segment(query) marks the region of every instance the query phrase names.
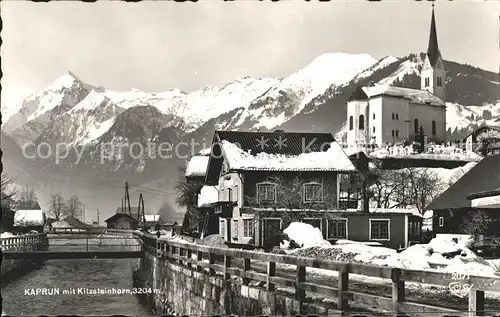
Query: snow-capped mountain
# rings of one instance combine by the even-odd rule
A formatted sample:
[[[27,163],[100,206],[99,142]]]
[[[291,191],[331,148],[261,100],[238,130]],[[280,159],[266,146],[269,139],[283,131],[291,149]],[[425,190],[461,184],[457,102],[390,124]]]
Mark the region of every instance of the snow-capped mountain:
[[[159,93],[144,92],[134,89],[118,92],[86,84],[69,72],[59,78],[47,88],[28,97],[19,106],[19,110],[2,127],[2,148],[18,146],[27,141],[52,143],[63,142],[81,150],[80,161],[74,151],[65,159],[56,163],[53,158],[41,160],[23,158],[20,149],[4,151],[4,158],[15,177],[41,185],[48,195],[52,189],[46,183],[64,185],[69,192],[85,189],[85,197],[113,197],[122,190],[121,185],[126,179],[133,184],[162,184],[155,190],[159,193],[167,191],[172,192],[177,178],[177,168],[185,163],[185,157],[172,156],[168,159],[146,155],[130,155],[130,145],[126,152],[108,152],[108,147],[120,148],[137,142],[145,148],[167,142],[171,144],[198,143],[194,153],[208,146],[216,129],[247,130],[274,130],[329,132],[341,139],[346,120],[346,102],[358,87],[372,83],[387,84],[416,88],[420,87],[420,70],[423,64],[422,55],[414,54],[401,58],[389,56],[378,61],[365,54],[354,55],[335,53],[321,55],[305,67],[284,78],[264,78],[242,77],[222,87],[208,86],[198,91],[187,93],[175,88]],[[500,83],[496,74],[466,65],[445,61],[447,72],[447,120],[449,135],[458,137],[460,132],[482,123],[500,125]],[[120,205],[114,201],[109,203],[110,208]]]

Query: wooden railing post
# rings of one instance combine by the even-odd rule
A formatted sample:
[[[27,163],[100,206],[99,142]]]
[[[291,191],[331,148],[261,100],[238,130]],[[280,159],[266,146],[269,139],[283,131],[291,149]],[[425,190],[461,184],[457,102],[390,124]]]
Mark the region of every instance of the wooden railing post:
[[[345,293],[349,290],[348,283],[349,285],[349,272],[347,271],[339,271],[338,274],[338,285],[337,289],[338,295],[338,309],[342,311],[348,309],[348,300]]]
[[[276,270],[276,263],[274,262],[268,262],[267,265],[267,273],[266,290],[269,291],[274,291],[275,289],[275,284],[271,283],[270,278],[275,276]]]
[[[305,301],[305,290],[301,288],[300,289],[300,284],[305,282],[306,274],[306,268],[303,266],[297,266],[296,271],[296,284],[295,299],[301,302]]]
[[[215,257],[213,253],[209,252],[208,256],[209,264],[211,265],[215,264]],[[211,266],[209,269],[209,276],[213,276],[215,275],[215,271]]]
[[[404,302],[405,300],[405,285],[404,280],[400,280],[401,274],[401,270],[399,269],[393,269],[391,278],[392,280],[392,296],[393,308],[393,312],[397,312],[396,313],[400,311],[400,303]]]
[[[231,267],[231,257],[227,255],[224,255],[224,280],[228,283],[231,277],[230,274],[227,269]]]
[[[202,251],[196,251],[197,258],[197,262],[198,264],[196,268],[197,273],[198,272],[202,272],[203,271],[203,267],[198,263],[201,263],[203,260],[203,255]]]
[[[190,262],[192,259],[192,251],[193,250],[189,249],[188,248],[186,256],[187,260],[187,265],[190,270],[192,267],[192,263]]]
[[[244,261],[244,265],[243,269],[245,273],[251,269],[251,264],[250,259],[245,258]],[[249,285],[251,279],[249,278],[245,278],[244,276],[242,283],[243,281],[243,285]]]
[[[485,295],[484,291],[479,290],[471,289],[469,293],[469,299],[468,304],[469,316],[483,316],[485,315],[484,308],[485,300]]]

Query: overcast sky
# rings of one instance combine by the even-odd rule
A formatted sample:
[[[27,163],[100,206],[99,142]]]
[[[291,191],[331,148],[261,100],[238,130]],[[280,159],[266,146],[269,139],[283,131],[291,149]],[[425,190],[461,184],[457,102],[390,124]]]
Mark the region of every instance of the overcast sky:
[[[2,37],[2,107],[16,103],[29,94],[48,85],[65,71],[70,70],[85,82],[115,90],[135,88],[154,93],[176,87],[188,92],[202,88],[206,85],[223,85],[241,76],[280,77],[288,75],[305,66],[316,56],[328,52],[367,53],[378,59],[390,54],[399,57],[414,52],[424,52],[427,47],[431,9],[430,2],[400,1],[384,1],[379,3],[334,1],[330,3],[295,1],[282,1],[278,3],[243,0],[227,3],[220,1],[209,0],[196,3],[155,2],[147,1],[133,3],[100,1],[96,3],[57,1],[46,3],[7,1],[1,2],[3,24]],[[436,15],[439,44],[443,58],[498,72],[500,1],[442,1],[436,1]]]

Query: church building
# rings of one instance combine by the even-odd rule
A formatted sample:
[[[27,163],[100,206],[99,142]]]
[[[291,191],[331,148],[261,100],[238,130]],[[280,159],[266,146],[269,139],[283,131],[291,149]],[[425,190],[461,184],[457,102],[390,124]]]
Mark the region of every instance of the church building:
[[[446,83],[446,72],[441,54],[439,50],[434,11],[433,7],[428,48],[421,74],[421,89],[404,88],[388,85],[374,84],[370,86],[359,87],[347,103],[347,144],[354,145],[376,144],[378,147],[403,141],[421,130],[432,140],[445,142],[446,128],[446,107],[445,103]]]

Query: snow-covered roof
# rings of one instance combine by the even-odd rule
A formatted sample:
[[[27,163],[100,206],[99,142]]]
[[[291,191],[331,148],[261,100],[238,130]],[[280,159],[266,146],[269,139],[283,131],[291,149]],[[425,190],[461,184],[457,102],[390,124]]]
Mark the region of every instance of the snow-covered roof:
[[[353,164],[341,147],[337,142],[331,142],[328,150],[321,152],[302,153],[295,155],[273,154],[262,152],[255,155],[244,151],[236,145],[222,139],[220,144],[225,157],[231,170],[245,170],[268,171],[333,171],[354,172],[356,170]]]
[[[422,216],[422,214],[415,208],[406,208],[408,209],[402,208],[374,208],[370,209],[370,212],[377,213],[394,213],[411,214],[415,216],[423,217]]]
[[[446,104],[442,100],[434,95],[428,91],[424,90],[408,88],[399,87],[388,85],[377,85],[371,86],[362,87],[363,92],[369,97],[373,97],[381,95],[385,95],[389,96],[400,97],[407,99],[409,99],[411,103],[428,104],[439,106],[443,106]]]
[[[45,216],[42,210],[18,210],[15,212],[14,219],[14,226],[24,227],[31,226],[37,226],[44,225],[45,220]]]
[[[156,214],[154,215],[145,215],[145,218],[146,222],[158,222],[160,219],[160,215]]]
[[[206,173],[207,167],[208,166],[209,156],[192,156],[187,165],[186,172],[186,177],[204,177]]]
[[[218,187],[216,186],[203,186],[200,191],[198,195],[198,207],[200,207],[204,205],[206,205],[217,202],[218,200]]]

